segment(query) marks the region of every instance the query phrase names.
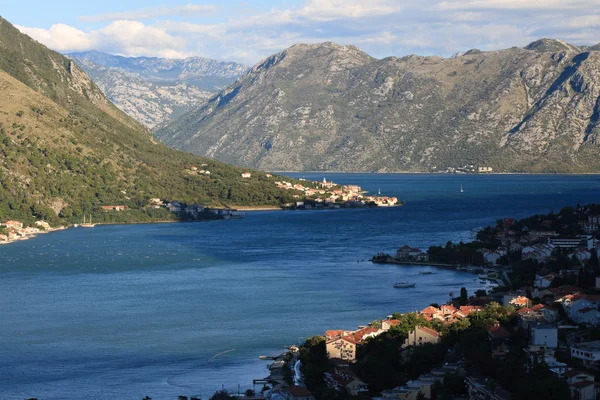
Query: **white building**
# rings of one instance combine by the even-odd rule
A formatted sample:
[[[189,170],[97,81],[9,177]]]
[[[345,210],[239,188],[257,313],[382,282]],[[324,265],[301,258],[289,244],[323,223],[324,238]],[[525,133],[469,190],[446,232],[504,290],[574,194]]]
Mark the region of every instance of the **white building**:
[[[600,341],[594,341],[592,342],[586,342],[578,343],[574,344],[571,348],[571,357],[576,358],[582,360],[586,364],[592,364],[597,363],[600,359]]]
[[[531,326],[531,345],[536,346],[541,346],[551,348],[556,348],[558,344],[558,333],[557,328],[548,323],[538,323]]]

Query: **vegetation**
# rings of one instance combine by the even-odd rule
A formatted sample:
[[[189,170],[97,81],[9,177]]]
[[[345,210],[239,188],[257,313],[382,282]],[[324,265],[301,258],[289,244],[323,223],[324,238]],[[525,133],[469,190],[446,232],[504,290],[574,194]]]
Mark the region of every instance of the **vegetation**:
[[[17,219],[29,223],[35,219],[45,219],[53,223],[61,221],[81,221],[84,214],[93,213],[96,221],[132,222],[157,220],[171,218],[163,210],[147,209],[149,199],[156,198],[216,206],[265,205],[280,205],[293,201],[293,191],[282,191],[275,186],[276,177],[268,178],[264,173],[252,171],[252,178],[242,180],[240,176],[245,170],[205,158],[173,150],[155,142],[150,133],[111,104],[88,77],[69,60],[33,41],[0,17],[0,85],[4,94],[0,100],[0,215],[0,220]],[[131,211],[124,213],[96,213],[100,205],[126,205]],[[210,175],[197,173],[192,167],[210,171]]]

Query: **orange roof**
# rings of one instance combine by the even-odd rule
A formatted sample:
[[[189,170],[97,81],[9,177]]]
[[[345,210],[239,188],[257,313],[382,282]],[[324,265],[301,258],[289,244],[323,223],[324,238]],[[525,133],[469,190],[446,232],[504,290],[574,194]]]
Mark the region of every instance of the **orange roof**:
[[[329,339],[334,338],[341,336],[344,332],[344,330],[327,330],[325,333],[325,337]]]
[[[441,311],[445,314],[451,314],[457,311],[457,309],[451,305],[442,305],[441,307]]]
[[[381,322],[385,322],[387,323],[391,326],[395,326],[399,324],[400,321],[396,319],[393,319],[389,320],[385,320]]]
[[[427,327],[417,327],[421,330],[431,335],[438,337],[441,335],[436,331]]]
[[[431,306],[429,306],[421,311],[421,314],[437,314],[441,312],[441,310],[435,307]]]
[[[510,332],[503,327],[499,325],[492,327],[488,329],[489,334],[495,338],[500,339],[506,338],[510,336]]]
[[[532,310],[537,311],[541,310],[542,309],[546,307],[542,304],[538,304],[534,306],[533,305]]]
[[[365,336],[369,335],[369,334],[378,332],[378,329],[371,328],[367,327],[359,330],[353,333],[353,337],[357,342],[361,342]]]

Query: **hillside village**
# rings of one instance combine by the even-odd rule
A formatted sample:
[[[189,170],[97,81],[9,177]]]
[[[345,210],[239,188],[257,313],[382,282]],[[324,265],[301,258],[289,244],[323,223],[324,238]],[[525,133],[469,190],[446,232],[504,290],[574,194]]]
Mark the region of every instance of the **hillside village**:
[[[295,396],[298,383],[281,379],[256,398],[309,399],[452,399],[457,398],[506,400],[511,399],[567,399],[594,400],[600,396],[600,264],[598,259],[599,205],[563,209],[558,214],[538,215],[520,220],[509,218],[498,220],[496,226],[482,229],[473,243],[448,244],[444,247],[432,247],[426,251],[405,246],[398,249],[395,256],[379,255],[379,262],[416,263],[444,262],[443,267],[468,269],[496,282],[491,291],[480,290],[469,296],[465,288],[446,304],[432,304],[414,313],[397,313],[354,330],[332,329],[310,339],[277,368],[286,368],[295,360],[302,360],[305,386],[301,397]]]

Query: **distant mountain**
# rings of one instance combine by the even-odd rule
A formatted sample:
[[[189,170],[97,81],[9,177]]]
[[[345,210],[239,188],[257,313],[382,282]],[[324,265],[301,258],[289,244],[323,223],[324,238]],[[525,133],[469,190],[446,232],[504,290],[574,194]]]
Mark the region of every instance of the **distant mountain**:
[[[202,102],[234,81],[249,68],[244,65],[232,62],[223,62],[197,57],[182,59],[169,59],[142,57],[123,57],[95,51],[66,54],[72,59],[91,77],[109,99],[129,115],[150,128],[173,119],[190,110],[199,106]]]
[[[488,52],[473,50],[449,58],[412,56],[377,60],[355,47],[326,43],[312,45],[298,44],[259,63],[240,79],[198,108],[158,130],[155,136],[170,146],[235,164],[274,170],[405,171],[438,171],[467,164],[493,167],[495,171],[549,172],[600,172],[599,130],[600,100],[600,53],[591,48],[575,46],[559,40],[543,39],[524,47]]]
[[[293,200],[291,195],[277,189],[272,179],[256,171],[251,178],[242,179],[240,175],[245,171],[214,160],[177,151],[156,142],[148,130],[114,106],[86,74],[71,60],[47,48],[23,34],[0,16],[0,221],[15,219],[31,223],[35,217],[51,221],[80,221],[85,213],[97,212],[100,205],[126,205],[130,211],[121,211],[117,217],[98,212],[95,222],[104,218],[116,222],[146,221],[170,218],[167,210],[148,207],[149,199],[156,198],[213,205],[279,204]],[[198,171],[210,171],[210,175]]]

